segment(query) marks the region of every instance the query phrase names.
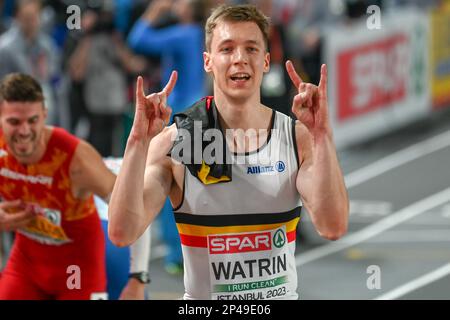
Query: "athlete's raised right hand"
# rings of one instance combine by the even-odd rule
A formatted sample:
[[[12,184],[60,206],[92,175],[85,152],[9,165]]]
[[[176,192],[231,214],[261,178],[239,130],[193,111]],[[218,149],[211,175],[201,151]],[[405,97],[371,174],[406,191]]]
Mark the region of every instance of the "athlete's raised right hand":
[[[34,217],[34,215],[30,207],[24,205],[21,200],[15,200],[13,201],[4,201],[0,202],[0,231],[10,231],[18,229],[24,227],[31,222]]]
[[[137,79],[136,96],[136,107],[135,116],[132,129],[130,135],[131,138],[139,141],[149,141],[163,130],[166,125],[168,124],[172,110],[167,104],[167,99],[175,86],[177,79],[177,72],[173,71],[168,82],[162,91],[145,96],[144,91],[143,79],[140,75]]]

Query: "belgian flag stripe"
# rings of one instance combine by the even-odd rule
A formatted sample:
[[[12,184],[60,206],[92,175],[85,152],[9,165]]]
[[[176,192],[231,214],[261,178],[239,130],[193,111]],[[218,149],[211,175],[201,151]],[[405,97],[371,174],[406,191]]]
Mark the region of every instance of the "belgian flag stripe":
[[[201,226],[217,227],[236,226],[236,225],[243,226],[247,225],[251,226],[258,225],[265,225],[270,224],[285,223],[292,220],[292,219],[300,217],[302,207],[300,206],[286,212],[276,213],[262,213],[240,214],[214,215],[201,215],[185,213],[174,213],[175,220],[177,224],[185,224]]]
[[[288,233],[296,230],[297,225],[300,218],[295,218],[285,223],[270,224],[260,225],[243,225],[245,226],[238,225],[222,227],[210,227],[194,225],[177,223],[177,227],[180,234],[191,236],[205,237],[209,235],[222,234],[247,233],[252,232],[271,230],[281,227],[282,225],[286,225],[286,232]]]

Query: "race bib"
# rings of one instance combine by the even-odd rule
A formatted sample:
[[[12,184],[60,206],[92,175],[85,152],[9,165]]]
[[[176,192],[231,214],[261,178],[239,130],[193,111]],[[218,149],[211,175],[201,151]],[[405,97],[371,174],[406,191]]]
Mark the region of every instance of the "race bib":
[[[38,205],[34,204],[30,204],[32,209],[36,216],[31,223],[27,225],[24,229],[20,229],[19,232],[24,235],[31,239],[39,242],[44,244],[53,245],[59,245],[71,242],[61,225],[61,211],[47,208],[43,208]]]
[[[278,299],[290,294],[289,290],[288,261],[290,257],[285,225],[276,229],[256,232],[245,233],[208,235],[208,246],[209,266],[211,285],[211,298],[215,300],[251,300]]]

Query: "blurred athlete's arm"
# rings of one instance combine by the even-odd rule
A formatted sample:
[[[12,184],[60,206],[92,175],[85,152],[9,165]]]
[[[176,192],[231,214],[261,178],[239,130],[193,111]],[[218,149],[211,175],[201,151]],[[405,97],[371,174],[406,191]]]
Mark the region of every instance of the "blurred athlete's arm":
[[[108,233],[111,240],[116,246],[125,246],[131,244],[141,235],[156,216],[163,206],[165,200],[169,194],[173,179],[172,170],[172,162],[166,155],[171,147],[172,136],[176,130],[176,126],[164,127],[170,118],[171,110],[167,105],[167,98],[176,84],[177,73],[173,72],[166,87],[160,92],[145,96],[142,77],[138,77],[136,93],[136,110],[133,125],[127,143],[122,165],[114,187],[109,207],[109,220]]]
[[[89,196],[93,193],[101,197],[104,201],[108,203],[116,177],[105,165],[101,156],[90,144],[82,140],[81,140],[77,147],[75,154],[70,167],[70,177],[72,185],[72,191],[76,198],[85,198]]]
[[[319,86],[303,82],[294,69],[292,64],[289,60],[286,65],[288,73],[298,92],[294,99],[292,109],[297,118],[296,127],[296,140],[300,166],[296,184],[304,205],[308,212],[317,231],[321,236],[330,240],[336,240],[346,233],[347,229],[349,205],[347,192],[332,136],[332,132],[328,116],[327,89],[327,70],[324,64],[321,69],[321,78]]]
[[[130,273],[138,273],[143,272],[148,273],[148,269],[150,256],[151,246],[151,236],[150,225],[139,238],[130,247]],[[144,300],[145,296],[145,291],[146,285],[138,280],[134,278],[130,278],[122,291],[119,300]]]

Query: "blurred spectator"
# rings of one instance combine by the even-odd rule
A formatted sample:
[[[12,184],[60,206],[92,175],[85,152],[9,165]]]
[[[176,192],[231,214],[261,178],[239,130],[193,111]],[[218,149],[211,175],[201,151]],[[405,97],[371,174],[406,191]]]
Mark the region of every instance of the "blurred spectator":
[[[80,45],[83,36],[90,33],[96,22],[97,17],[96,13],[91,10],[87,10],[83,12],[81,19],[81,30],[71,30],[68,34],[65,42],[62,61],[64,71],[69,77],[68,100],[70,112],[70,120],[69,131],[80,137],[87,139],[88,133],[88,126],[84,125],[85,129],[81,129],[83,123],[87,124],[87,120],[89,116],[83,96],[84,70],[79,69],[77,65],[85,66],[82,61],[83,60],[87,59],[87,47],[84,41],[84,45]]]
[[[31,75],[37,79],[41,84],[43,88],[46,101],[46,105],[49,111],[49,123],[53,124],[57,121],[55,109],[55,95],[53,84],[58,78],[60,74],[59,63],[59,57],[57,49],[54,43],[50,37],[41,31],[40,15],[41,11],[41,2],[38,0],[18,0],[15,19],[11,28],[0,36],[0,78],[2,78],[7,74],[14,72],[19,72]]]
[[[322,60],[321,56],[322,52],[322,37],[324,28],[329,24],[332,23],[335,18],[330,9],[331,2],[327,0],[301,0],[296,3],[294,15],[289,27],[289,41],[294,47],[293,49],[297,54],[302,65],[301,68],[307,76],[304,80],[315,84],[319,84],[320,74],[320,67]]]
[[[14,0],[0,0],[0,34],[4,31],[9,28],[13,15]]]
[[[3,5],[4,7],[4,1],[2,0],[0,0],[0,35],[5,31],[6,27],[4,24],[5,17],[4,14],[4,10]]]
[[[166,83],[172,70],[177,70],[179,74],[177,84],[168,101],[175,113],[187,107],[205,95],[205,84],[202,54],[204,50],[204,38],[202,25],[206,12],[207,5],[205,0],[178,0],[174,1],[153,0],[142,17],[136,23],[129,34],[128,41],[131,48],[137,52],[152,55],[160,55],[162,60],[162,83]],[[172,9],[174,15],[179,19],[179,23],[169,27],[156,29],[154,25],[160,17]]]
[[[72,91],[70,95],[73,118],[72,125],[78,120],[80,115],[86,114],[89,121],[89,132],[88,141],[104,156],[118,156],[121,152],[120,148],[112,148],[120,145],[121,122],[123,113],[126,109],[128,101],[127,96],[127,76],[129,72],[134,74],[143,72],[146,67],[145,60],[132,54],[126,47],[119,33],[114,29],[113,8],[107,5],[111,2],[105,1],[93,10],[89,10],[84,14],[83,21],[85,29],[75,37],[75,48],[70,56],[68,68],[72,81]],[[67,45],[73,47],[72,43]]]
[[[126,35],[128,28],[130,24],[130,20],[132,16],[133,2],[135,1],[131,0],[114,0],[115,5],[114,20],[115,26],[118,32],[119,31],[122,35]]]
[[[285,69],[285,63],[288,59],[295,60],[291,54],[289,45],[286,38],[286,29],[279,17],[276,16],[273,0],[254,0],[249,3],[257,5],[265,15],[271,18],[271,22],[269,33],[270,70],[264,77],[261,88],[261,100],[263,104],[270,106],[274,109],[287,115],[291,115],[291,81]]]
[[[67,8],[71,5],[75,5],[81,8],[85,8],[84,7],[81,0],[45,0],[43,9],[42,20],[43,28],[47,34],[49,34],[54,40],[58,47],[58,48],[62,49],[68,32],[68,29],[66,24],[69,16],[67,12]]]
[[[178,0],[174,1],[160,0],[153,0],[142,17],[135,23],[128,37],[128,42],[133,50],[139,53],[161,56],[162,70],[162,83],[166,84],[173,69],[178,71],[178,81],[167,102],[173,109],[172,115],[188,107],[201,98],[206,95],[204,72],[202,55],[204,51],[204,35],[203,26],[209,6],[207,0]],[[180,241],[176,227],[170,202],[167,200],[161,213],[162,237],[168,246],[168,253],[165,260],[166,271],[172,274],[180,274],[182,270],[182,255]],[[178,23],[164,28],[155,28],[159,20],[170,12],[178,19]]]

